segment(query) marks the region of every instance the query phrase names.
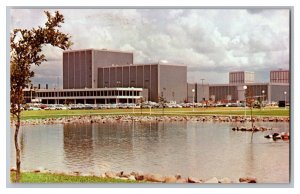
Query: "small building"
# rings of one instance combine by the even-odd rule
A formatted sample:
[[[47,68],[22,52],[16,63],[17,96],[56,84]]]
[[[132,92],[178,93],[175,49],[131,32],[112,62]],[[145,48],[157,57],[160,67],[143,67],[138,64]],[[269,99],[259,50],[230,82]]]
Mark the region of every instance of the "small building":
[[[137,103],[142,98],[147,99],[147,89],[146,92],[141,88],[136,88],[130,87],[132,88],[101,88],[71,89],[37,89],[35,90],[25,89],[24,92],[26,95],[26,100],[29,101],[28,96],[31,99],[36,99],[42,103],[47,104],[104,104],[127,103]]]
[[[270,71],[270,83],[290,83],[289,76],[289,70],[285,70],[279,69],[281,70],[276,70]]]
[[[255,75],[254,72],[244,71],[240,71],[238,72],[229,72],[229,83],[232,84],[239,84],[250,83],[254,83],[255,79]]]

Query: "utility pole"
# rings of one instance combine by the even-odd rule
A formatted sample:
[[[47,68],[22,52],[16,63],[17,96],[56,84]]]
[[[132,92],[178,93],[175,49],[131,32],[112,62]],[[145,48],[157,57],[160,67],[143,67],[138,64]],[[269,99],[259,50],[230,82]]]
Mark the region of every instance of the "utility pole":
[[[204,94],[204,90],[203,81],[206,80],[202,78],[201,80],[202,82],[202,108],[203,108]]]

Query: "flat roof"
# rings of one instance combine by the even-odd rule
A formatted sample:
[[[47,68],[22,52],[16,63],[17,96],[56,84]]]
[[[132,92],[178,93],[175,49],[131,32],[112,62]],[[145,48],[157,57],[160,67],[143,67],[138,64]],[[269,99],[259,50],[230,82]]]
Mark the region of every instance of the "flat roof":
[[[284,86],[288,86],[291,84],[287,83],[275,83],[265,82],[262,82],[258,83],[236,83],[220,84],[209,84],[209,86],[240,86],[249,85],[247,86],[256,85],[272,85],[270,86],[277,85]]]
[[[133,52],[125,51],[114,50],[106,49],[105,48],[101,49],[87,48],[89,49],[84,49],[68,50],[62,52],[65,53],[73,52],[86,51],[95,51],[108,52],[123,53],[129,54],[133,54]]]
[[[127,64],[123,65],[113,64],[109,66],[99,67],[97,68],[106,68],[117,67],[121,67],[136,66],[145,66],[156,65],[171,66],[186,67],[187,67],[187,65],[181,64],[174,64],[158,63],[152,63],[148,64]]]
[[[119,91],[143,91],[143,88],[127,87],[115,87],[113,88],[90,88],[74,89],[34,89],[36,90],[32,89],[36,92],[64,92],[81,91],[110,91],[114,90]],[[24,89],[24,91],[30,91],[30,89]]]
[[[230,71],[232,72],[228,72],[231,73],[255,73],[252,71]]]
[[[279,69],[277,70],[272,70],[269,72],[288,72],[290,70]]]

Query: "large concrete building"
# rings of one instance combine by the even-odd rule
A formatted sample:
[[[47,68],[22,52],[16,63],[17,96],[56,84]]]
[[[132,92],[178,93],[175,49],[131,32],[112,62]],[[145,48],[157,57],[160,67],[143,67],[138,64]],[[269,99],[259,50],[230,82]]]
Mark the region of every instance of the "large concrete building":
[[[288,83],[290,82],[289,77],[289,70],[283,70],[279,69],[281,70],[275,70],[270,72],[270,83]]]
[[[202,83],[187,84],[187,65],[174,65],[166,63],[142,64],[134,64],[133,53],[129,52],[113,51],[104,49],[100,50],[94,49],[83,49],[63,52],[63,89],[49,90],[38,89],[32,96],[32,90],[26,91],[26,100],[31,99],[35,97],[44,102],[51,103],[60,103],[68,101],[72,103],[132,103],[136,103],[143,98],[147,101],[158,102],[160,97],[163,97],[167,102],[174,101],[178,103],[185,102],[200,102],[209,100],[214,101],[232,102],[243,101],[247,95],[263,99],[269,102],[277,102],[281,100],[289,99],[290,88],[289,87],[289,70],[279,70],[270,72],[270,83],[255,83],[255,73],[243,71],[229,73],[229,84],[212,84]],[[243,88],[247,86],[246,90]]]
[[[187,102],[193,102],[194,99],[194,102],[201,102],[202,100],[207,101],[205,100],[209,100],[209,90],[210,86],[209,84],[205,84],[193,83],[194,84],[188,83],[187,86]]]
[[[250,83],[254,83],[255,77],[255,76],[254,72],[242,71],[238,71],[240,72],[230,72],[229,75],[229,83],[232,84],[239,84]]]
[[[186,65],[154,64],[133,64],[133,53],[128,52],[114,51],[103,49],[101,50],[91,49],[67,51],[63,52],[63,89],[73,89],[96,88],[110,88],[121,87],[125,88],[129,87],[142,88],[148,90],[147,100],[158,102],[159,97],[163,96],[168,101],[184,102],[186,99],[186,91],[187,69]]]
[[[146,64],[124,65],[120,66],[116,65],[98,68],[98,85],[100,88],[111,87],[130,87],[143,88],[148,90],[148,100],[152,101],[157,102],[159,97],[164,97],[169,101],[184,102],[186,99],[186,95],[187,65],[180,65],[162,64],[158,63],[156,64]]]
[[[204,85],[202,90],[204,94],[195,93],[195,102],[201,102],[204,95],[206,100],[225,102],[234,102],[245,101],[245,97],[252,97],[257,99],[261,99],[268,102],[289,101],[290,87],[289,81],[287,82],[286,78],[289,71],[271,71],[270,75],[274,75],[270,80],[274,79],[275,81],[268,83],[258,83],[254,81],[254,72],[229,72],[229,84],[216,84]],[[192,102],[192,90],[197,88],[202,85],[198,83],[194,84],[188,84],[188,88],[187,97],[189,102]],[[275,79],[280,78],[282,79]]]
[[[100,50],[92,49],[82,49],[84,50],[79,50],[63,51],[63,89],[69,89],[92,88],[98,88],[97,83],[98,71],[96,70],[100,67],[109,66],[113,64],[126,65],[133,64],[133,53],[128,52],[114,51],[104,49]]]

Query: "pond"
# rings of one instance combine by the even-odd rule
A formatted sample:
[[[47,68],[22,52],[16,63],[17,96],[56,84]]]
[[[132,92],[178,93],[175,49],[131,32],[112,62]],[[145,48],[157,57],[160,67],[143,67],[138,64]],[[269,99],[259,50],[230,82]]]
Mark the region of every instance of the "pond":
[[[289,183],[289,141],[266,139],[264,136],[275,132],[289,131],[289,122],[271,122],[255,123],[256,126],[273,127],[273,131],[255,132],[251,142],[251,132],[242,132],[232,131],[231,128],[241,125],[234,123],[206,122],[186,121],[188,122],[134,122],[117,122],[101,124],[97,123],[89,124],[68,124],[23,126],[20,134],[22,169],[32,170],[41,167],[52,170],[69,172],[76,171],[87,173],[103,173],[107,171],[122,172],[140,171],[146,173],[156,173],[164,175],[174,175],[178,173],[185,177],[191,176],[204,179],[215,177],[220,178],[227,177],[237,181],[239,177],[250,176],[256,177],[259,183]],[[13,134],[11,134],[11,166],[15,166],[15,154],[13,145]]]

